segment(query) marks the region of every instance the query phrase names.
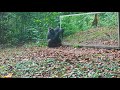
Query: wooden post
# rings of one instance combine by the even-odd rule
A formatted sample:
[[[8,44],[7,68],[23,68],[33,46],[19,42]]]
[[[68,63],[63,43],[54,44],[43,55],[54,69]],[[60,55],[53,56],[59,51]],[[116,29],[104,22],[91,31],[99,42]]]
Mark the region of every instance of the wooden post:
[[[118,12],[118,41],[119,45],[118,43],[119,46],[118,46],[120,50],[120,12]]]
[[[61,17],[59,17],[60,19],[60,30],[61,28]]]

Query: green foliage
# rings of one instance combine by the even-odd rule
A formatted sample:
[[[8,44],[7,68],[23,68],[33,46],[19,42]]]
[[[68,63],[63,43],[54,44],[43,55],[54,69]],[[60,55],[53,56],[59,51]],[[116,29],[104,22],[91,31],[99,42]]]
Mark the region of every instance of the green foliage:
[[[38,44],[47,45],[42,43],[45,43],[41,41],[46,40],[46,38],[48,27],[52,27],[54,28],[60,25],[60,20],[59,16],[64,15],[74,14],[78,14],[82,12],[0,12],[0,19],[1,17],[0,26],[0,44],[6,44],[17,45],[26,43],[31,42],[41,42]],[[93,21],[94,17],[94,15],[83,15],[81,16],[73,16],[62,18],[62,27],[63,27],[65,31],[64,35],[67,36],[71,35],[72,34],[80,31],[81,30],[89,30],[87,29],[91,28],[91,22]],[[116,14],[111,12],[112,13],[107,13],[99,14],[99,20],[100,18],[99,25],[100,26],[114,26],[118,24],[114,22],[117,20]]]
[[[65,32],[65,36],[68,36],[77,32],[87,30],[91,28],[92,28],[92,23],[94,19],[94,14],[88,14],[90,15],[83,14],[85,15],[70,16],[65,16],[64,18],[64,15],[61,19],[61,27],[65,29],[66,30]],[[117,26],[118,22],[117,24],[117,13],[113,12],[108,12],[104,13],[98,14],[98,26],[103,27],[113,27]]]
[[[100,21],[100,24],[99,22],[100,26],[105,26],[109,27],[113,26],[111,27],[117,26],[118,23],[116,22],[117,20],[117,14],[114,12],[107,12],[109,13],[104,13],[99,15],[100,19],[99,17]]]
[[[48,27],[52,27],[54,28],[60,24],[59,21],[59,17],[60,15],[64,15],[74,13],[78,13],[76,12],[1,12],[0,15],[1,20],[0,23],[0,33],[1,31],[0,36],[0,44],[7,44],[16,45],[23,44],[29,42],[42,42],[38,40],[45,39],[46,39],[46,35],[47,33]]]

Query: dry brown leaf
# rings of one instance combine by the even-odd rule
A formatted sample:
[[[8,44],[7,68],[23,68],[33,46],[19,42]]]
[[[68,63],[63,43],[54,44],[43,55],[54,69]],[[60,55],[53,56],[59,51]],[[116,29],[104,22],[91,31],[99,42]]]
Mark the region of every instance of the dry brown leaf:
[[[3,78],[11,78],[13,74],[14,73],[9,73],[8,75],[4,76],[1,77]]]

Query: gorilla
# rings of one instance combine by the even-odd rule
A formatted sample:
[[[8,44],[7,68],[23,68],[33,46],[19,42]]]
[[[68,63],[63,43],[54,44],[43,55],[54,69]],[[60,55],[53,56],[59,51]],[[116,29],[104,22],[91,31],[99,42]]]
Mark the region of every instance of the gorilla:
[[[63,29],[60,29],[59,27],[56,28],[55,29],[52,29],[52,28],[48,28],[47,39],[48,40],[48,47],[58,47],[61,46],[63,44],[61,43],[63,41],[60,39],[63,38],[63,32],[65,31]],[[62,37],[60,38],[60,37]]]

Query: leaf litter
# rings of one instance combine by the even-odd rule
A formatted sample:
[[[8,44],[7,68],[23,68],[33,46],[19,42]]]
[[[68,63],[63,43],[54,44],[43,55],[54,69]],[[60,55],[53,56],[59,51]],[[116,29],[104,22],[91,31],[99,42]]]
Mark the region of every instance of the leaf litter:
[[[63,46],[63,47],[56,48],[38,47],[25,48],[25,47],[18,48],[6,49],[0,51],[0,77],[4,78],[6,76],[13,78],[119,78],[120,76],[120,51],[118,50],[97,49],[89,48],[76,48]]]

